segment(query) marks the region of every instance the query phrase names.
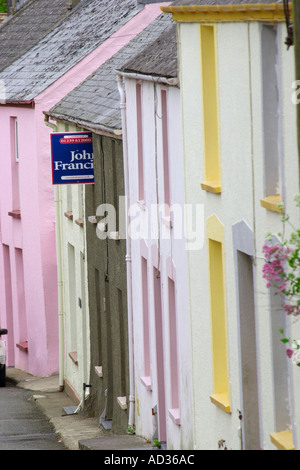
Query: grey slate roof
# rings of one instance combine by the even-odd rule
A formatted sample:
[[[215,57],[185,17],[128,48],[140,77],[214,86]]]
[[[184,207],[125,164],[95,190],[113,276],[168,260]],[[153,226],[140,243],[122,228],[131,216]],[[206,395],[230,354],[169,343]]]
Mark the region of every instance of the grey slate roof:
[[[95,129],[102,127],[112,131],[122,129],[120,105],[120,97],[117,82],[117,70],[120,70],[131,58],[143,53],[154,40],[154,42],[165,32],[169,36],[170,27],[173,32],[173,22],[170,16],[162,14],[95,72],[64,98],[48,112],[53,117],[77,123],[82,126],[86,125]],[[172,34],[168,38],[176,40],[176,36]],[[174,64],[172,61],[171,66],[173,77]]]
[[[174,0],[176,1],[172,2],[171,6],[176,5],[180,6],[191,5],[221,5],[242,4],[255,4],[278,3],[282,3],[282,0]]]
[[[123,71],[169,78],[170,77],[177,77],[178,68],[177,63],[177,49],[176,26],[175,23],[156,40],[128,62],[122,69]]]
[[[30,0],[13,16],[9,17],[5,23],[0,26],[0,70],[12,63],[18,57],[19,57],[27,51],[39,40],[46,34],[60,21],[67,16],[70,12],[67,8],[67,4],[66,0]]]
[[[0,73],[0,80],[4,81],[6,88],[6,102],[12,102],[32,100],[101,44],[123,25],[127,23],[136,13],[142,9],[143,5],[137,6],[136,0],[82,0],[68,17],[28,51]]]

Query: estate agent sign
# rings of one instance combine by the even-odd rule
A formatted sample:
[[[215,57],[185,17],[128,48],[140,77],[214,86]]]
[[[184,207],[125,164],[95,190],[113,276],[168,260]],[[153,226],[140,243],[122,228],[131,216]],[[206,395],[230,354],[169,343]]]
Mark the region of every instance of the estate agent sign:
[[[59,184],[81,184],[94,183],[93,147],[92,138],[92,133],[88,132],[76,132],[74,133],[52,133],[51,138],[52,177],[52,182],[54,185]]]

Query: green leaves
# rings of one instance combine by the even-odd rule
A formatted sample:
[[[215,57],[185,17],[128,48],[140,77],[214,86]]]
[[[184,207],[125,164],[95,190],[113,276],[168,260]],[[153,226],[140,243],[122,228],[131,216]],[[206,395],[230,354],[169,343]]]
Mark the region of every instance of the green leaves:
[[[280,340],[280,341],[285,344],[290,342],[290,339],[289,338],[285,338],[285,337]],[[281,327],[279,330],[279,331],[280,334],[284,335],[284,331]]]
[[[159,448],[160,450],[161,446],[161,442],[157,440],[154,439],[152,443],[152,446],[155,447]]]
[[[288,214],[283,214],[282,218],[283,226],[282,234],[278,234],[277,240],[270,231],[266,234],[267,239],[265,244],[262,249],[264,254],[265,262],[263,269],[263,277],[267,280],[266,287],[275,289],[276,293],[282,296],[285,303],[283,307],[286,314],[295,316],[300,315],[300,230],[293,225]],[[300,193],[294,197],[297,206],[300,207]],[[286,225],[289,225],[292,229],[289,236],[286,236]]]
[[[287,338],[283,338],[282,337],[281,342],[286,343],[290,342],[289,341],[289,339]]]
[[[135,433],[135,426],[128,425],[127,430],[126,429],[127,434],[132,435],[136,434]]]
[[[7,13],[7,4],[5,0],[0,0],[0,13]]]

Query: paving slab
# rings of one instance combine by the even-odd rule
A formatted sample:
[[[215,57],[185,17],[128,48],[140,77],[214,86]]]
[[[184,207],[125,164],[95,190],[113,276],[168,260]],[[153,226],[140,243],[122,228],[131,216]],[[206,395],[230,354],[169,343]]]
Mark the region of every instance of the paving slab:
[[[138,437],[134,435],[114,435],[106,437],[89,439],[79,440],[79,449],[84,450],[154,450],[149,441],[142,438]]]
[[[42,410],[44,414],[54,427],[56,431],[60,436],[66,448],[70,450],[154,450],[150,442],[134,435],[116,435],[109,431],[105,430],[103,426],[99,426],[99,418],[86,418],[83,413],[72,413],[70,414],[68,410],[77,408],[77,404],[63,391],[59,390],[59,378],[57,374],[49,377],[36,377],[23,371],[13,368],[7,368],[7,380],[13,382],[16,386],[27,390],[32,391],[31,400],[35,402],[38,408]]]

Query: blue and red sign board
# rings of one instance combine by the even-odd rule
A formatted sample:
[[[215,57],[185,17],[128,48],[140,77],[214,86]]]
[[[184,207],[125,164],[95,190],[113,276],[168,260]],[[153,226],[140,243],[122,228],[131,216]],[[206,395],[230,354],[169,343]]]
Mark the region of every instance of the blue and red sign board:
[[[81,184],[94,183],[94,170],[93,151],[92,132],[69,132],[64,133],[51,133],[51,149],[52,171],[52,182],[54,185],[61,184]]]

